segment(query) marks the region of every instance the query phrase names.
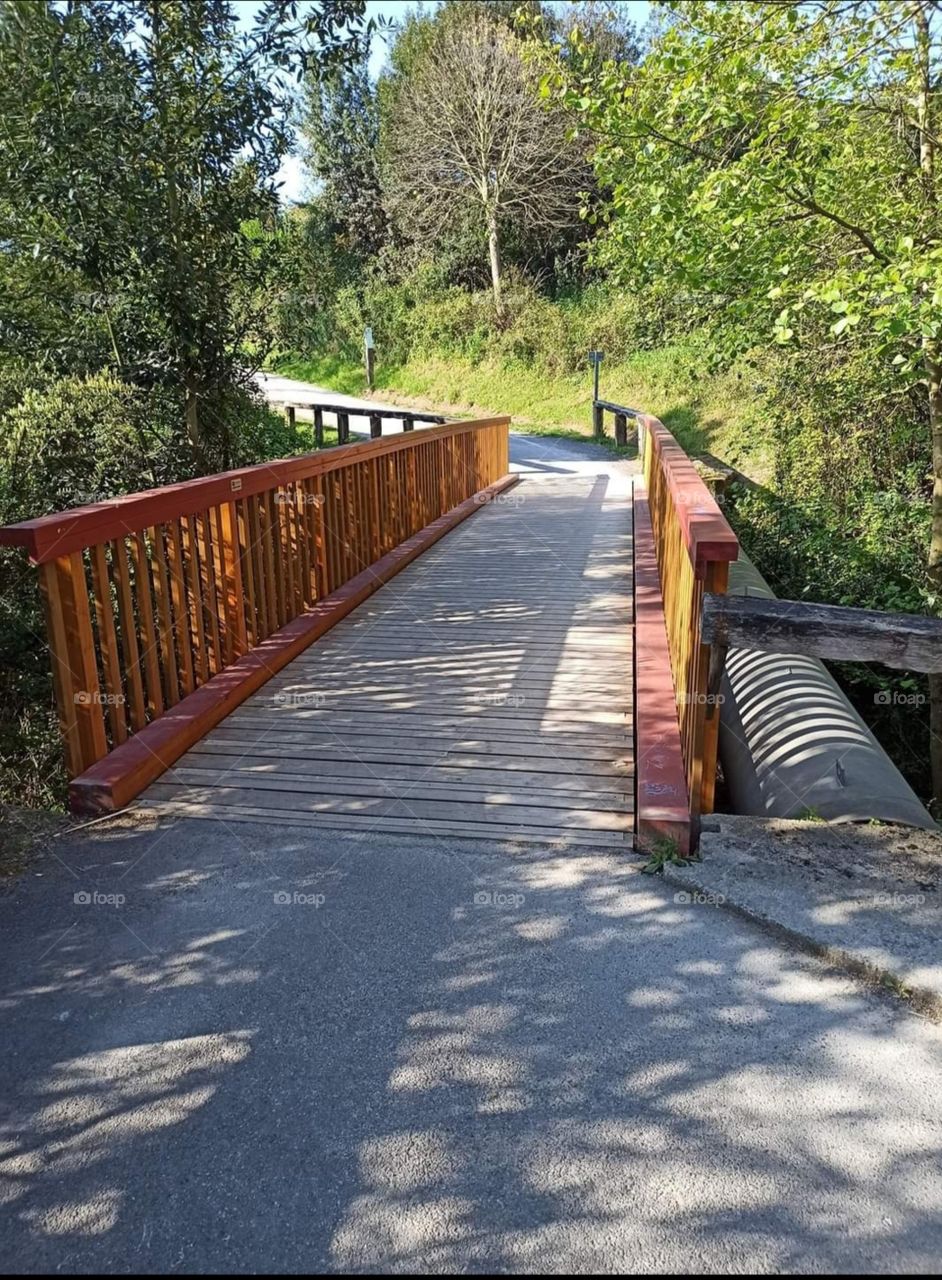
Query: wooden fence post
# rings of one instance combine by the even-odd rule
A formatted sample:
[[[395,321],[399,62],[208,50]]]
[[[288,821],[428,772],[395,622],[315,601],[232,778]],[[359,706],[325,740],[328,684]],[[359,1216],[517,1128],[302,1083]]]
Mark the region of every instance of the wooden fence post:
[[[76,776],[105,755],[108,749],[98,676],[87,586],[82,552],[73,552],[40,565],[41,589],[44,603],[58,717],[66,747],[67,763],[70,776]]]

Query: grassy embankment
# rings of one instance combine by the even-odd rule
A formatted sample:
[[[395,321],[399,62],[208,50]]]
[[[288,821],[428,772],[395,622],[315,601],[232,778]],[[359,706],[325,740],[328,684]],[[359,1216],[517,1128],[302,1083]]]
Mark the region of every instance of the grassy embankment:
[[[710,452],[761,482],[769,466],[754,424],[758,398],[756,390],[736,371],[714,374],[702,368],[689,348],[679,344],[651,352],[640,352],[619,363],[603,364],[600,388],[603,398],[656,414],[690,453]],[[591,436],[591,369],[572,376],[552,376],[542,370],[490,361],[474,363],[457,355],[413,357],[406,365],[377,366],[375,395],[435,410],[477,414],[510,413],[516,427],[532,432],[579,438]],[[359,364],[327,356],[311,358],[286,357],[277,362],[276,372],[352,395],[366,394],[364,371]]]

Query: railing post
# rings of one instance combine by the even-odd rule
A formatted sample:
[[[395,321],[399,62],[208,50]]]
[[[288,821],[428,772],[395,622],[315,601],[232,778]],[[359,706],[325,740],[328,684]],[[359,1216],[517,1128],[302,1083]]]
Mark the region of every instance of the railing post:
[[[404,432],[412,431],[414,428],[414,417],[405,414],[402,419]]]
[[[323,408],[320,406],[315,406],[313,411],[314,417],[314,430],[315,448],[322,448],[324,444],[324,435]]]
[[[87,586],[82,552],[75,552],[41,564],[41,590],[44,604],[58,717],[66,747],[67,767],[71,778],[78,775],[104,756],[108,750],[97,668]]]
[[[377,439],[382,437],[382,416],[377,413],[371,413],[369,417],[370,427],[370,435],[372,439]]]
[[[248,648],[238,528],[234,502],[227,502],[219,507],[222,554],[223,584],[227,605],[226,612],[228,624],[232,627],[232,653],[235,658],[245,654]]]
[[[338,444],[346,444],[349,440],[349,414],[346,412],[339,412],[336,414],[337,422]]]
[[[595,437],[600,438],[604,437],[604,411],[602,407],[598,402],[593,402],[593,429]]]
[[[627,419],[626,415],[619,413],[615,413],[615,436],[616,444],[621,447],[627,447]]]
[[[713,688],[710,679],[711,657],[711,645],[701,644],[701,677],[700,684],[705,702],[702,743],[702,773],[700,795],[700,813],[712,814],[714,805],[720,719],[720,690]],[[716,561],[708,563],[703,592],[711,594],[725,594],[728,588],[729,566],[728,561]]]

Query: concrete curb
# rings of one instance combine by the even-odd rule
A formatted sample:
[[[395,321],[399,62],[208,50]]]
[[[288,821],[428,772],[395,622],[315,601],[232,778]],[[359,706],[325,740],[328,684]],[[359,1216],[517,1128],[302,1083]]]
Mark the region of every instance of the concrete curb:
[[[708,877],[697,875],[698,863],[692,863],[680,871],[665,865],[663,871],[664,881],[678,889],[692,891],[714,900],[720,895],[724,901],[703,904],[729,911],[736,916],[759,926],[776,940],[821,960],[903,1001],[914,1011],[937,1023],[942,1024],[942,997],[933,989],[910,984],[903,976],[887,967],[877,965],[853,951],[822,941],[811,934],[782,923],[756,907],[730,898],[725,890],[719,891],[708,883]]]

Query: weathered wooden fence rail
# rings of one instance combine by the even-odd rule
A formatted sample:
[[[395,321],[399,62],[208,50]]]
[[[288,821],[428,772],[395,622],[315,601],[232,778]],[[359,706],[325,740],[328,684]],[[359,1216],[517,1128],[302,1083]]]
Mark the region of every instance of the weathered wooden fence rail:
[[[719,725],[718,705],[709,688],[710,651],[700,631],[703,594],[721,595],[727,590],[729,563],[739,556],[738,540],[699,475],[693,463],[658,419],[637,413],[643,464],[644,522],[649,524],[657,566],[678,723],[691,827],[691,844],[696,845],[699,814],[712,812],[715,784]],[[642,720],[641,695],[639,690],[639,724]],[[639,762],[639,788],[644,784]],[[639,794],[639,820],[643,809]],[[639,759],[644,748],[639,741]]]
[[[785,654],[798,653],[811,657],[847,662],[876,662],[895,669],[928,673],[942,673],[942,620],[920,615],[883,612],[808,602],[739,596],[714,596],[706,594],[702,603],[702,635],[714,650],[712,683],[718,687],[725,655],[730,647]]]
[[[616,444],[623,448],[628,446],[630,433],[629,422],[638,420],[643,416],[636,410],[600,399],[593,399],[593,430],[595,435],[600,438],[605,435],[605,413],[612,414],[614,421],[614,437]]]
[[[302,399],[294,399],[282,402],[288,426],[294,430],[297,424],[297,410],[303,410],[312,413],[314,441],[316,448],[324,447],[324,414],[335,415],[337,426],[337,444],[342,445],[350,442],[350,416],[368,417],[370,426],[370,439],[379,439],[383,433],[383,423],[388,420],[401,421],[405,432],[414,430],[416,422],[423,422],[435,425],[445,424],[448,420],[444,416],[405,410],[393,410],[370,406],[361,408]]]
[[[450,424],[210,476],[0,528],[0,544],[23,546],[39,568],[59,718],[70,777],[83,776],[110,753],[130,762],[111,771],[100,808],[115,807],[168,765],[202,731],[244,697],[238,680],[226,679],[216,716],[206,688],[255,654],[245,673],[253,689],[282,664],[281,656],[309,639],[296,627],[281,650],[275,642],[297,621],[317,610],[321,631],[325,603],[354,581],[360,585],[346,597],[365,596],[407,561],[400,555],[378,573],[375,568],[436,522],[508,476],[508,418]],[[176,713],[173,732],[143,737],[171,712],[195,698],[194,723]],[[73,806],[91,808],[81,800],[82,787],[73,788]],[[148,766],[146,752],[161,754],[155,766]],[[139,750],[128,752],[135,739],[143,739]]]

